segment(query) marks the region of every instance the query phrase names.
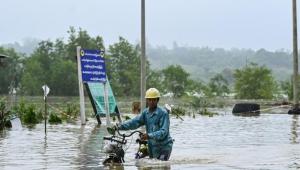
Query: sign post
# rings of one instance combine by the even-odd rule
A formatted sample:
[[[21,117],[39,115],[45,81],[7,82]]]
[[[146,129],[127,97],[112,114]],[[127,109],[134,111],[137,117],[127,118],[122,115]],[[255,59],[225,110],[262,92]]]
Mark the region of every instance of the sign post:
[[[80,101],[80,105],[81,121],[83,125],[86,123],[85,116],[84,95],[83,87],[83,83],[93,82],[96,83],[106,83],[106,72],[105,68],[104,51],[98,50],[94,50],[82,49],[79,45],[77,48],[78,74],[79,86]],[[109,117],[108,107],[106,110]],[[107,98],[107,95],[103,97]]]
[[[86,124],[85,112],[84,97],[83,85],[82,76],[81,65],[80,54],[81,48],[79,45],[77,48],[77,58],[78,74],[79,88],[80,104],[80,110],[81,124],[84,125]]]
[[[43,85],[42,88],[44,92],[44,101],[45,113],[44,118],[45,116],[44,120],[45,118],[45,136],[47,131],[46,129],[47,125],[46,127],[47,123],[47,95],[49,94],[50,90],[50,89],[47,85]]]

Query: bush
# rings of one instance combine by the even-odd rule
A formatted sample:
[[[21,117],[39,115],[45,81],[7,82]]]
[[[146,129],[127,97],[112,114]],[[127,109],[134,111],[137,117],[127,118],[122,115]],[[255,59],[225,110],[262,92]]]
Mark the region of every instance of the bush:
[[[171,114],[176,116],[176,118],[181,118],[179,119],[184,120],[180,117],[183,116],[184,116],[187,111],[183,108],[181,107],[174,107],[176,108],[172,108]]]
[[[14,113],[16,113],[19,118],[22,118],[23,115],[26,111],[26,105],[24,100],[22,99],[20,103],[18,103],[20,104],[16,106],[12,109]]]
[[[62,119],[60,117],[53,113],[51,113],[49,117],[49,123],[52,124],[61,124],[62,123]]]
[[[37,115],[35,111],[35,106],[33,105],[29,105],[29,107],[27,107],[21,118],[22,121],[26,124],[35,124],[39,123],[38,118],[37,120]]]
[[[62,115],[62,119],[76,119],[78,115],[79,111],[78,105],[72,104],[71,103],[67,103],[65,110],[61,113]]]
[[[10,114],[10,113],[6,108],[5,102],[4,99],[0,99],[0,129],[4,129],[6,127],[11,127],[10,118],[9,120]]]
[[[208,111],[205,107],[204,109],[199,112],[200,115],[208,116],[211,117],[215,115],[218,115],[218,113]]]

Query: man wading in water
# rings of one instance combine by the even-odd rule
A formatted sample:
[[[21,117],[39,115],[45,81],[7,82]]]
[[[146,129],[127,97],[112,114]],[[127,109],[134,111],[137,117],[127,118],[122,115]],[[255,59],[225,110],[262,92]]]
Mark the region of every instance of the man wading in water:
[[[170,125],[169,115],[167,111],[163,108],[158,106],[157,105],[159,101],[160,95],[159,91],[155,88],[151,88],[146,91],[145,99],[146,97],[146,102],[148,107],[143,110],[141,114],[132,119],[125,122],[114,127],[115,129],[124,130],[133,130],[138,128],[144,125],[146,126],[146,134],[142,134],[141,139],[144,140],[148,140],[148,149],[150,158],[156,158],[160,160],[165,161],[169,160],[171,153],[172,149],[173,141],[170,135],[169,129]]]

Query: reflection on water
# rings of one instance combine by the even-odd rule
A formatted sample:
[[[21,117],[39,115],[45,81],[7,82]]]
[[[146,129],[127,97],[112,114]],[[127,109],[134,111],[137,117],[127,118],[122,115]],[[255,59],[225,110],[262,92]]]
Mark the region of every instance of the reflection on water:
[[[293,115],[292,119],[291,134],[291,143],[296,144],[300,143],[299,142],[298,139],[299,141],[298,136],[298,126],[299,128],[298,120],[298,115]]]
[[[107,134],[105,125],[98,126],[96,120],[88,121],[86,126],[81,126],[79,121],[73,124],[52,125],[48,125],[46,139],[44,132],[44,124],[39,124],[30,130],[26,127],[2,131],[0,134],[0,169],[116,169],[120,170],[125,169],[153,170],[186,169],[264,169],[295,169],[300,168],[299,124],[298,120],[298,116],[283,114],[262,114],[258,117],[237,117],[230,114],[220,114],[220,116],[208,117],[196,115],[195,119],[188,117],[184,117],[184,121],[173,118],[171,120],[171,133],[175,141],[172,154],[170,160],[165,162],[147,159],[135,160],[134,155],[137,150],[138,146],[135,142],[135,137],[129,138],[126,147],[125,163],[123,166],[107,167],[103,167],[102,162],[106,156],[103,152],[104,141],[101,139]]]
[[[89,168],[93,168],[97,167],[102,166],[101,162],[105,155],[102,151],[103,146],[103,142],[101,142],[102,139],[105,134],[105,128],[102,127],[97,124],[95,124],[94,128],[91,129],[91,133],[87,135],[85,132],[86,131],[86,126],[82,126],[80,129],[80,135],[78,136],[79,152],[79,156],[76,162],[82,169]]]

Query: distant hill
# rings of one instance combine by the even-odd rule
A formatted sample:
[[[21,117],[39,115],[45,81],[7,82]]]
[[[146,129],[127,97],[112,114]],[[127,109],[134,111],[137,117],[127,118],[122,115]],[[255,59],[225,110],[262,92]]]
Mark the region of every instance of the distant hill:
[[[164,47],[158,47],[154,48],[152,47],[147,49],[147,56],[150,62],[152,69],[162,69],[168,66],[168,65],[177,64],[181,65],[187,71],[191,74],[191,78],[198,80],[202,80],[207,82],[212,77],[217,73],[221,73],[230,81],[232,80],[232,76],[233,70],[244,67],[251,62],[257,63],[260,65],[264,65],[268,68],[272,70],[274,77],[278,80],[286,80],[290,78],[293,69],[292,64],[292,56],[291,52],[285,51],[283,50],[272,52],[261,49],[256,51],[249,49],[237,49],[225,50],[221,48],[212,49],[208,47],[181,47],[175,46],[171,49]]]
[[[2,44],[0,45],[6,48],[11,48],[16,49],[14,50],[20,53],[26,54],[28,57],[34,50],[35,49],[36,49],[40,40],[29,38],[28,39],[24,39],[22,43],[17,42],[5,44]]]

